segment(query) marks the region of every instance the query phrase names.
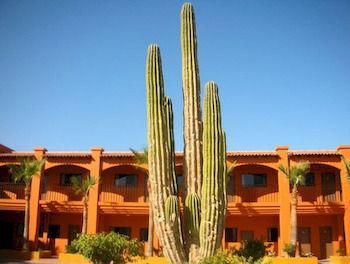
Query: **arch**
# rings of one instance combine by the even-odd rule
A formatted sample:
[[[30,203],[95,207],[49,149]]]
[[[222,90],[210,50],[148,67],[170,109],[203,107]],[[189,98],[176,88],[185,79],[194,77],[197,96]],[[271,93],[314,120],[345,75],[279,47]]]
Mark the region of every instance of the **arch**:
[[[309,172],[306,176],[306,186],[300,186],[299,189],[300,200],[303,202],[316,202],[320,203],[327,202],[340,202],[342,199],[341,187],[340,170],[336,167],[332,165],[323,163],[315,162],[311,162]]]
[[[70,183],[69,178],[75,175],[81,175],[83,179],[90,174],[90,170],[84,167],[78,165],[68,164],[61,164],[49,168],[45,168],[42,179],[41,184],[41,199],[49,201],[80,201],[83,195],[79,194],[76,194],[73,189]]]
[[[268,203],[278,203],[278,171],[272,167],[259,164],[240,164],[234,167],[233,172],[229,175],[228,190],[227,189],[229,202]],[[245,186],[243,183],[243,176],[241,175],[245,175],[244,180],[247,180],[248,176],[251,179],[252,183],[248,185],[247,181]]]
[[[130,202],[145,202],[148,196],[147,187],[147,180],[146,182],[147,170],[143,166],[135,164],[120,164],[106,168],[102,171],[100,180],[101,182],[101,189],[99,201],[104,202],[115,202],[119,203]]]
[[[90,163],[82,163],[64,162],[65,163],[55,162],[47,161],[45,162],[44,171],[57,167],[66,166],[68,166],[79,167],[90,171]]]

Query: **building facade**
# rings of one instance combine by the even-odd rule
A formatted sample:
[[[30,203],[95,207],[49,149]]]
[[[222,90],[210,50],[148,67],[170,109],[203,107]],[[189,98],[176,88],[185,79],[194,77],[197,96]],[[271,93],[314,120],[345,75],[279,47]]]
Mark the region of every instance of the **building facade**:
[[[70,183],[70,178],[74,176],[83,178],[90,175],[96,178],[97,184],[91,189],[88,204],[88,233],[115,231],[143,241],[147,240],[148,228],[148,211],[147,166],[135,163],[133,154],[129,152],[107,152],[100,148],[94,148],[89,152],[50,152],[43,148],[37,148],[32,152],[17,152],[0,145],[0,231],[1,237],[0,248],[20,248],[24,216],[24,185],[12,182],[7,165],[17,163],[19,158],[31,156],[37,159],[46,158],[45,165],[41,173],[33,177],[31,188],[29,238],[32,249],[50,249],[53,254],[64,252],[66,247],[81,230],[83,205],[81,196],[75,194]],[[229,248],[237,246],[241,240],[254,238],[263,240],[271,245],[270,249],[281,255],[284,244],[289,243],[290,221],[290,185],[285,175],[277,169],[280,164],[287,166],[300,161],[310,161],[310,171],[306,177],[306,185],[299,188],[298,217],[298,230],[299,250],[301,254],[312,253],[321,259],[343,251],[350,256],[350,183],[347,179],[346,169],[342,161],[342,156],[350,161],[350,146],[339,146],[337,150],[315,151],[292,151],[285,147],[276,147],[275,151],[240,151],[227,153],[227,164],[237,163],[229,178],[228,187],[228,206],[225,230],[223,238],[223,246]],[[182,162],[182,153],[176,153],[176,170],[181,199],[183,191]],[[154,244],[156,251],[161,248],[155,235]]]

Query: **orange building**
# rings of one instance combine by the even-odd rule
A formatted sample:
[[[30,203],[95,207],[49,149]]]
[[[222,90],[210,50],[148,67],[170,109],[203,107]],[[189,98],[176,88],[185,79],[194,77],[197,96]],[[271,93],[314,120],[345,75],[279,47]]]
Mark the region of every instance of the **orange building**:
[[[65,251],[66,245],[70,243],[81,229],[82,221],[82,207],[81,196],[75,195],[70,184],[70,177],[74,176],[85,177],[89,175],[96,177],[98,183],[91,189],[88,208],[88,233],[93,233],[114,230],[140,240],[146,240],[148,231],[148,201],[146,168],[136,164],[131,152],[107,152],[100,148],[94,148],[89,152],[50,152],[43,148],[37,148],[32,152],[17,152],[0,145],[0,248],[20,248],[24,214],[24,193],[22,185],[11,182],[11,177],[7,165],[16,163],[20,157],[32,156],[38,159],[47,158],[42,174],[34,176],[31,187],[29,237],[32,249],[51,249],[54,254]],[[337,150],[315,151],[292,151],[285,147],[278,147],[273,151],[240,151],[227,153],[227,162],[237,164],[229,179],[228,192],[228,205],[226,225],[223,241],[224,247],[233,247],[241,240],[250,238],[259,239],[272,243],[272,249],[281,255],[284,244],[289,242],[290,206],[290,185],[284,174],[278,170],[279,163],[287,166],[296,162],[308,160],[312,166],[306,177],[306,186],[300,187],[298,209],[298,234],[301,254],[311,252],[320,258],[336,255],[339,248],[344,249],[350,256],[350,183],[347,179],[345,167],[341,160],[342,156],[350,161],[350,146],[339,146]],[[177,153],[176,158],[176,167],[180,189],[182,185],[182,153]],[[159,249],[159,242],[155,238],[154,247]]]

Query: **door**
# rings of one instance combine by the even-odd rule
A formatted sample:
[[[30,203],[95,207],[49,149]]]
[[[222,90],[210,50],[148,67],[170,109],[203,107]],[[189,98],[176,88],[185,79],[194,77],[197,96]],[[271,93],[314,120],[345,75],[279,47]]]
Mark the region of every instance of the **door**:
[[[227,196],[228,202],[235,202],[235,196],[234,181],[234,177],[233,175],[229,175],[229,177],[227,189]]]
[[[1,236],[0,243],[0,248],[3,249],[12,249],[13,245],[12,246],[13,238],[13,223],[0,223],[0,232]]]
[[[331,201],[336,201],[336,193],[335,174],[333,173],[325,173],[323,174],[322,175],[322,193],[324,201],[328,201],[333,202]]]
[[[299,247],[299,251],[301,256],[305,256],[307,254],[311,252],[311,232],[309,227],[301,227],[299,228],[298,229],[298,235]]]
[[[328,226],[324,226],[326,227],[321,227],[319,228],[320,236],[320,245],[321,259],[325,259],[328,258],[332,255],[333,255],[332,235],[332,228]]]
[[[68,245],[70,245],[73,240],[76,239],[78,234],[81,233],[81,226],[79,225],[69,225],[68,228]]]

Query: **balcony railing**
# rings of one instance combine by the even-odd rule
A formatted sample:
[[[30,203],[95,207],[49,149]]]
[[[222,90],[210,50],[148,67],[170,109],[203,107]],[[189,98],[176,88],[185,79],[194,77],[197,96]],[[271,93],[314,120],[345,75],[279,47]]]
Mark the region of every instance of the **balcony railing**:
[[[136,187],[130,186],[125,187],[110,185],[102,185],[99,200],[101,202],[123,203],[134,202],[143,203],[148,201],[148,197],[147,199],[146,194],[145,188]]]
[[[341,190],[322,190],[322,186],[301,186],[299,187],[298,196],[298,201],[301,202],[310,202],[320,204],[327,202],[342,202],[342,195]]]
[[[273,186],[271,187],[245,187],[241,185],[237,185],[232,188],[234,189],[228,191],[228,202],[239,203],[243,202],[256,203],[278,203],[278,188]]]
[[[76,194],[73,189],[72,186],[51,186],[44,190],[41,195],[41,199],[47,201],[81,201],[82,199],[82,195],[80,194]]]
[[[16,183],[0,183],[0,199],[12,199],[10,200],[24,199],[24,184]]]

